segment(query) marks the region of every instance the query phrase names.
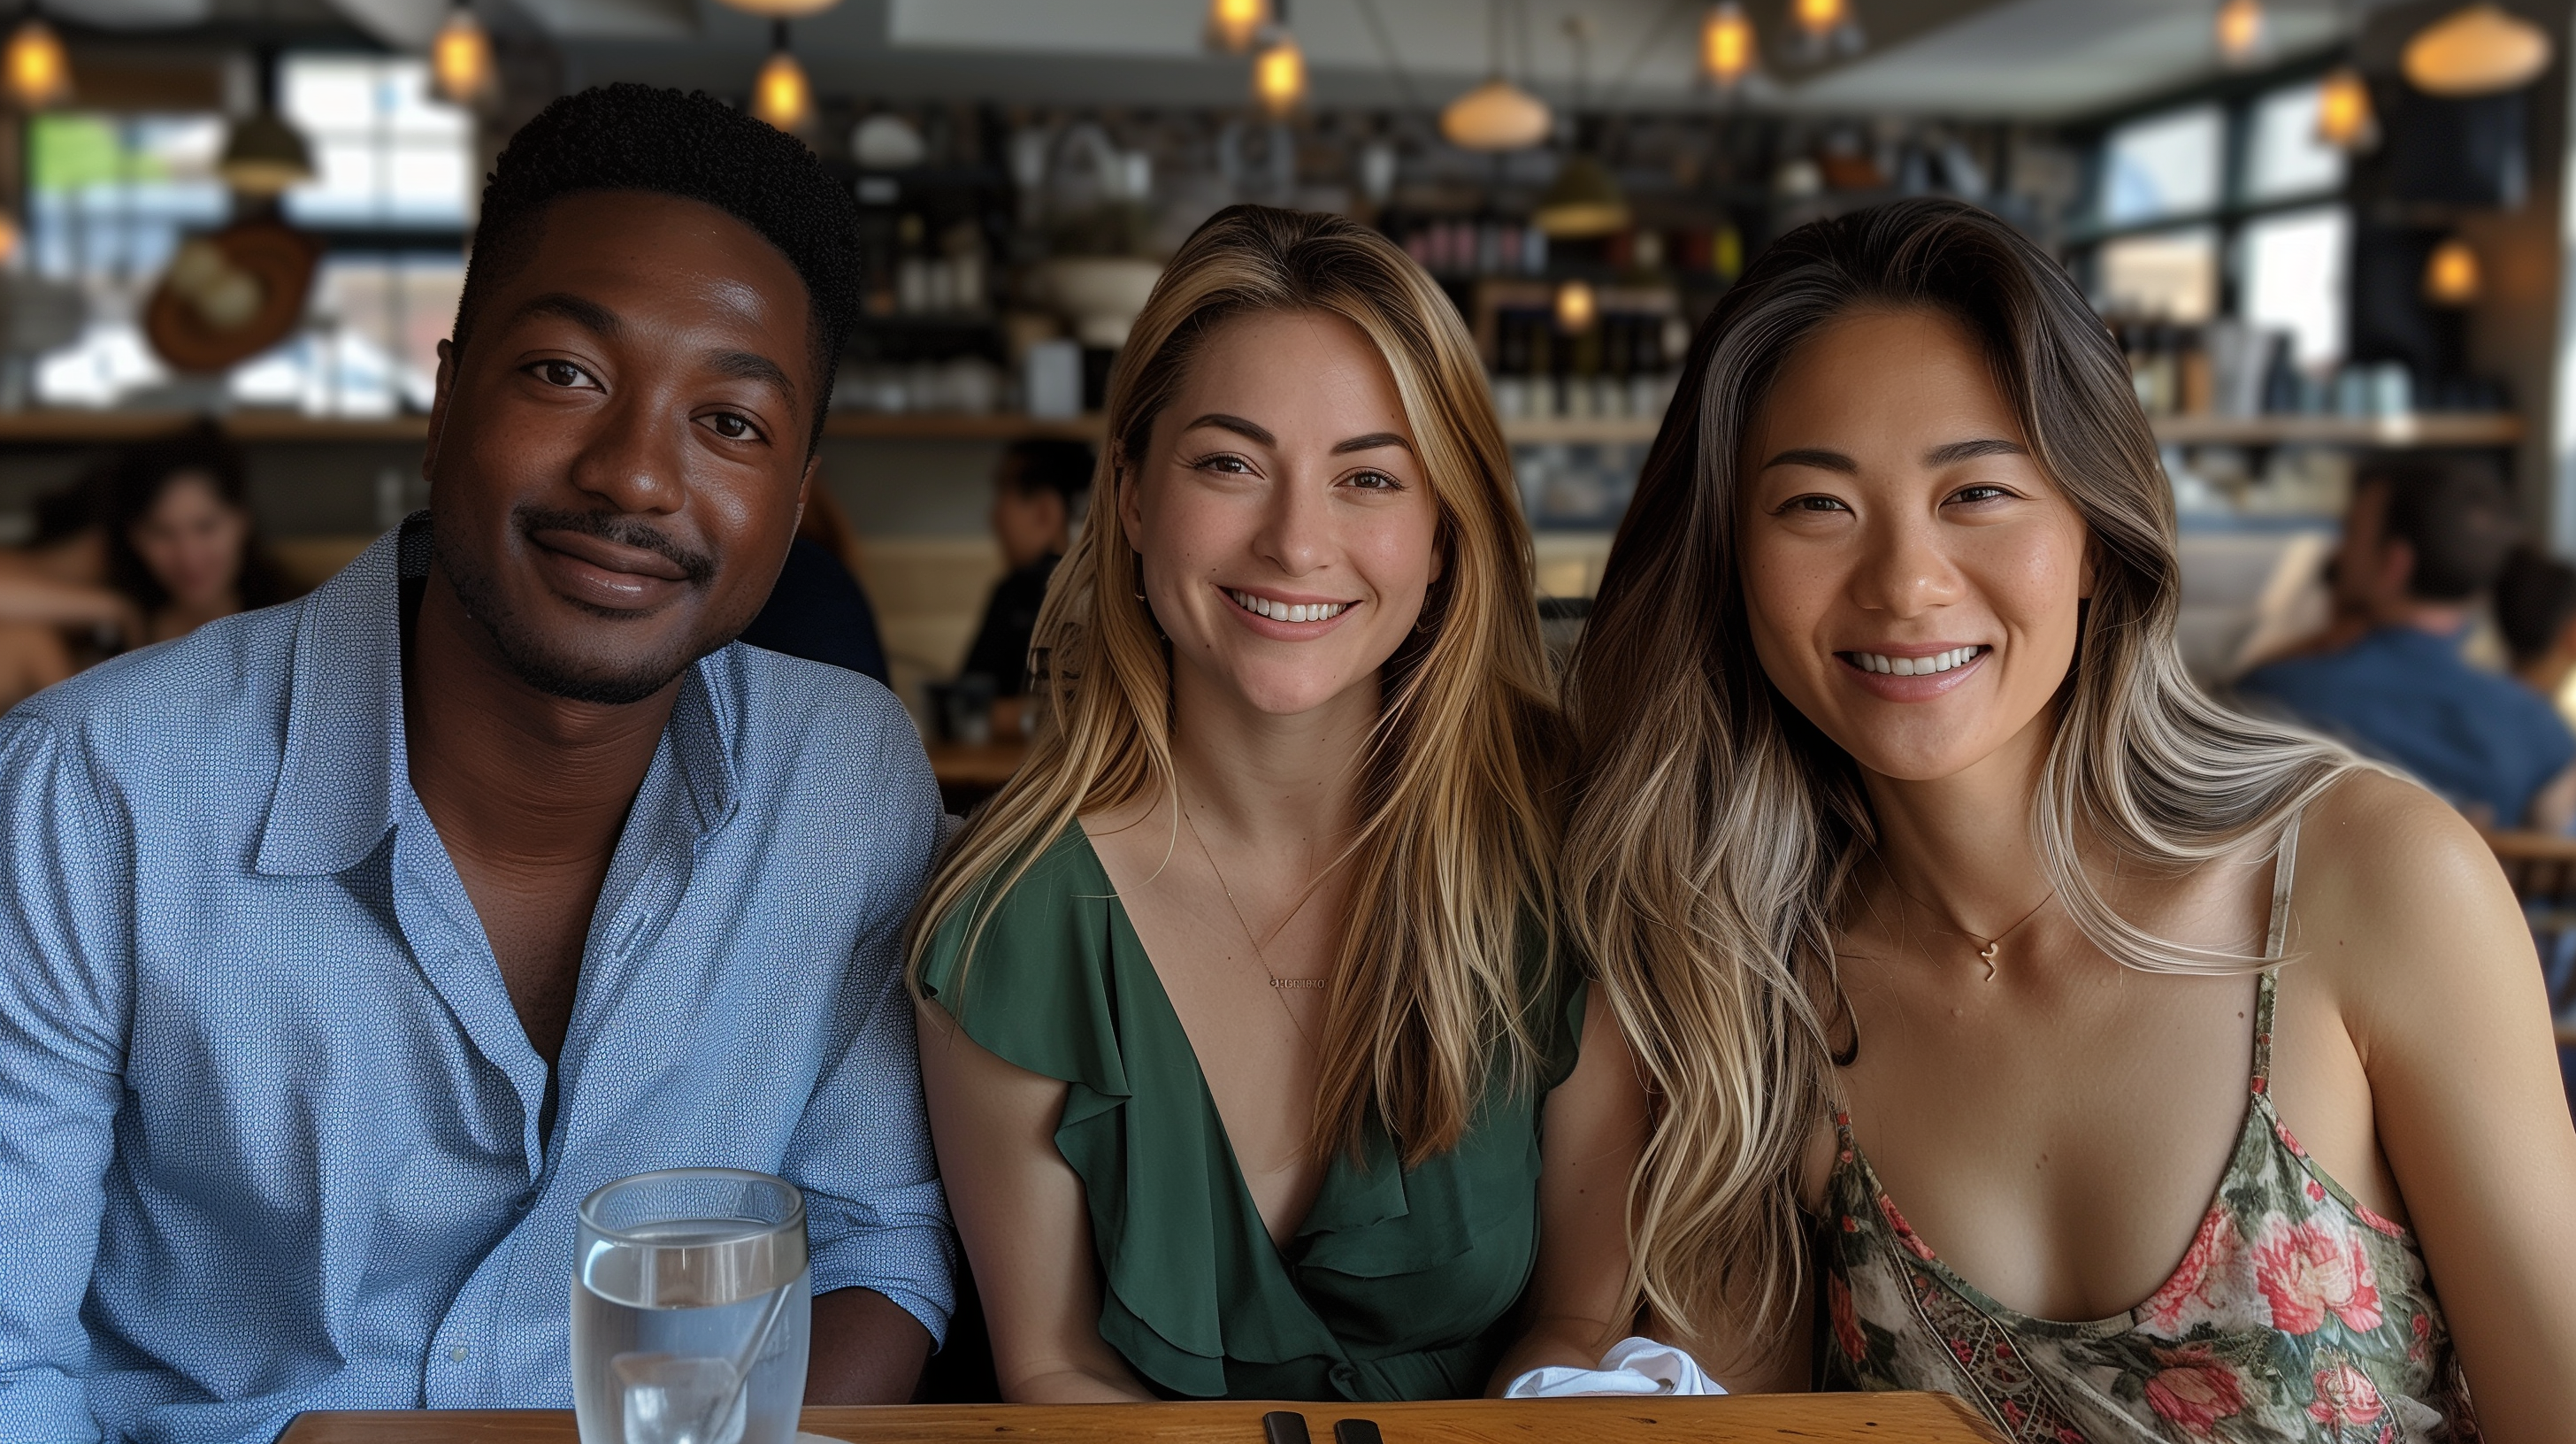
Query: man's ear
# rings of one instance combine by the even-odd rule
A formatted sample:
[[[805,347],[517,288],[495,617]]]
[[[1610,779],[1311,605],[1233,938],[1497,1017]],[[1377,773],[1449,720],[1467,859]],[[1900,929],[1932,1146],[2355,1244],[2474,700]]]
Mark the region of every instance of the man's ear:
[[[2394,538],[2383,541],[2378,561],[2378,579],[2383,597],[2403,599],[2412,596],[2411,585],[2418,557],[2411,543]]]
[[[436,466],[454,383],[459,353],[454,339],[441,339],[436,346],[438,361],[435,373],[434,390],[420,472],[423,480],[434,485]]]

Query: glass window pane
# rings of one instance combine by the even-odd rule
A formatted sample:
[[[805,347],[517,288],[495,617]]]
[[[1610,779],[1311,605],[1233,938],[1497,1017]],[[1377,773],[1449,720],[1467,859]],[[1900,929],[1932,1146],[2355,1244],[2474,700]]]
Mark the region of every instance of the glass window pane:
[[[330,224],[375,220],[381,208],[382,158],[379,148],[364,138],[323,140],[313,146],[318,178],[286,193],[284,200],[291,220]]]
[[[2105,146],[2101,207],[2103,221],[2115,225],[2212,210],[2218,204],[2223,157],[2223,116],[2214,103],[2139,121],[2113,130]]]
[[[2349,249],[2349,214],[2341,206],[2326,206],[2250,221],[2243,231],[2243,313],[2248,325],[2291,332],[2298,364],[2318,368],[2341,360],[2345,344],[2347,264]]]
[[[2217,295],[2218,248],[2215,230],[2205,227],[2147,235],[2123,237],[2105,243],[2100,252],[2101,310],[2118,316],[2191,325],[2207,321],[2215,311]]]
[[[2345,152],[2318,139],[2316,129],[2322,83],[2311,83],[2270,93],[2254,106],[2246,156],[2245,189],[2248,199],[2261,200],[2331,191],[2343,184]]]
[[[408,224],[462,224],[465,219],[467,172],[466,158],[460,146],[439,147],[402,146],[387,153],[387,198],[394,218]]]
[[[312,56],[286,56],[280,63],[281,106],[286,116],[312,135],[370,131],[377,122],[379,111],[374,62],[360,58]]]
[[[382,62],[380,96],[388,129],[399,138],[462,142],[468,130],[465,111],[436,97],[431,88],[429,68],[424,61],[406,58]]]

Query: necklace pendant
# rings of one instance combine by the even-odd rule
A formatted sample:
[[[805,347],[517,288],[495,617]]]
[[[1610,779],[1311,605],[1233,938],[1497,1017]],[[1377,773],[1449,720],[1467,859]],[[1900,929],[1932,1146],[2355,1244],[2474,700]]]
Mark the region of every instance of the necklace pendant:
[[[1325,988],[1328,980],[1323,978],[1284,978],[1272,977],[1269,985],[1275,989],[1309,989],[1320,990]]]
[[[2000,940],[1989,943],[1977,954],[1986,964],[1985,980],[1990,981],[1996,977],[1996,967],[2000,949]]]

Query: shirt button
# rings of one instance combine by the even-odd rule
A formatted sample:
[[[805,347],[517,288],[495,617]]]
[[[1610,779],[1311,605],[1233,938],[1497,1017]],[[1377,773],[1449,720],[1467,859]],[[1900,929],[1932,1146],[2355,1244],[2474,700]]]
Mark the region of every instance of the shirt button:
[[[460,1363],[467,1361],[470,1356],[470,1349],[465,1346],[460,1345],[449,1348],[448,1355],[451,1362]]]

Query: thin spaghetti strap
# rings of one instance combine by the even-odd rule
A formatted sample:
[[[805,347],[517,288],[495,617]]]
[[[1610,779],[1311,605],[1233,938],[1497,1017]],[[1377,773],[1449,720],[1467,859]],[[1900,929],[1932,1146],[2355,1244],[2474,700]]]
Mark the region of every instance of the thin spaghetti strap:
[[[2258,976],[2251,1089],[2256,1094],[2267,1093],[2277,988],[2277,970],[2285,947],[2288,906],[2292,891],[2301,813],[2292,813],[2276,846],[2272,901],[2264,954],[2265,965]]]

